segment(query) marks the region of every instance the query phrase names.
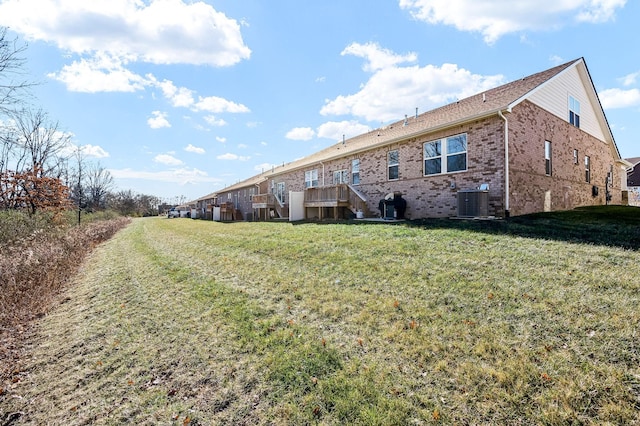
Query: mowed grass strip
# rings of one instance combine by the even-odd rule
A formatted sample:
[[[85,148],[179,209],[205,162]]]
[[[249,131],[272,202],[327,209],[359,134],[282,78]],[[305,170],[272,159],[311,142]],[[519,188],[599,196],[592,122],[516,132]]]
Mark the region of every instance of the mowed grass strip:
[[[40,341],[35,343],[24,380],[0,396],[0,412],[21,412],[20,421],[26,424],[60,423],[73,424],[174,424],[632,424],[640,422],[640,373],[638,252],[614,247],[502,235],[470,229],[338,224],[222,223],[155,218],[138,220],[94,253],[60,306],[43,321]]]

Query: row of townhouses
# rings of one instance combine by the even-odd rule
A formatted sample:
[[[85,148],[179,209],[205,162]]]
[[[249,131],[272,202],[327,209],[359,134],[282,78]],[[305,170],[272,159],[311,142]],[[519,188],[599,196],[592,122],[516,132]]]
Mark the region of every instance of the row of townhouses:
[[[506,217],[545,211],[566,210],[581,206],[628,203],[627,174],[632,168],[632,163],[621,158],[584,59],[580,58],[427,112],[408,117],[389,125],[343,141],[306,157],[271,169],[196,200],[194,214],[214,220],[329,219],[382,217],[414,219],[448,217]]]

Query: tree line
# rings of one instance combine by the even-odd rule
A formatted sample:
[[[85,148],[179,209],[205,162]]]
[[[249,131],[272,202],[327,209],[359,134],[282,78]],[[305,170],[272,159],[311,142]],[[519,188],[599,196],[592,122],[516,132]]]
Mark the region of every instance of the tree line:
[[[90,212],[111,209],[124,215],[143,216],[157,214],[160,198],[151,195],[139,194],[129,190],[118,190],[109,171],[96,162],[89,161],[80,147],[73,147],[70,133],[63,130],[58,122],[51,119],[47,113],[40,108],[33,107],[31,89],[36,84],[24,79],[26,60],[23,56],[28,46],[15,38],[10,38],[6,28],[0,26],[0,210],[21,210],[33,215],[39,211],[59,211],[77,208],[79,221],[81,211]]]

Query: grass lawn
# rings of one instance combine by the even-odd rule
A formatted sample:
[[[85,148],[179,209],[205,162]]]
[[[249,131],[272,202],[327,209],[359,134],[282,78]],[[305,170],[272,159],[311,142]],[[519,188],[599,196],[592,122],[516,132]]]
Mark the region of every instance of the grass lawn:
[[[62,299],[39,324],[39,332],[13,382],[0,391],[0,424],[123,424],[327,424],[395,425],[426,424],[640,424],[640,209],[605,207],[488,222],[440,220],[396,224],[350,223],[219,223],[184,219],[140,218],[93,252]]]

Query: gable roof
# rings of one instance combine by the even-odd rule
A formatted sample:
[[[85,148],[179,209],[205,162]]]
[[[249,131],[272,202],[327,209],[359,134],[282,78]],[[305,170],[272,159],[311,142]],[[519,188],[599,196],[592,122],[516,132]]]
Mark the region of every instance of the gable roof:
[[[225,192],[255,184],[252,179],[262,180],[283,173],[311,166],[323,162],[394,143],[482,118],[496,115],[501,111],[510,111],[513,107],[527,99],[531,94],[540,89],[551,80],[572,67],[577,67],[581,78],[591,100],[597,106],[596,113],[600,125],[606,128],[604,132],[615,150],[618,160],[620,156],[614,141],[592,81],[583,58],[579,58],[554,67],[434,109],[410,118],[396,122],[335,144],[329,147],[295,161],[277,167],[247,180],[223,189],[218,192]]]
[[[638,165],[639,162],[640,164],[640,157],[633,157],[624,159],[634,166]]]

